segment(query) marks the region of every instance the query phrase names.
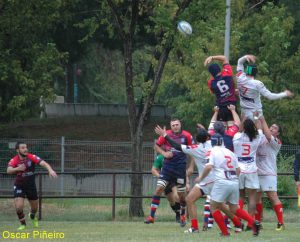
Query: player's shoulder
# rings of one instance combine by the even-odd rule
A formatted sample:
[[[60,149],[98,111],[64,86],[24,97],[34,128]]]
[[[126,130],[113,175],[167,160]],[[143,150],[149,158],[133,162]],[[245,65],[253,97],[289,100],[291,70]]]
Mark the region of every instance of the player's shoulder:
[[[38,156],[34,154],[30,153],[28,153],[27,156],[27,158],[31,160],[36,162],[40,162],[42,159]]]
[[[13,157],[12,157],[8,163],[8,166],[13,166],[11,167],[17,166],[17,165],[20,160],[19,156],[17,155]]]
[[[37,156],[31,153],[27,153],[27,158],[31,159],[36,157]]]
[[[18,162],[20,159],[18,155],[15,155],[17,156],[12,157],[9,162],[9,163],[14,162]]]
[[[258,88],[264,87],[265,86],[263,82],[259,80],[255,79],[254,78],[251,82],[252,84]]]
[[[275,143],[276,142],[278,145],[282,145],[282,141],[277,137],[272,136],[272,141],[273,139]]]
[[[242,132],[238,132],[234,135],[233,140],[235,140],[240,139],[243,135],[243,133]]]
[[[192,136],[191,133],[185,130],[182,130],[182,135],[184,135],[188,137],[191,137]]]

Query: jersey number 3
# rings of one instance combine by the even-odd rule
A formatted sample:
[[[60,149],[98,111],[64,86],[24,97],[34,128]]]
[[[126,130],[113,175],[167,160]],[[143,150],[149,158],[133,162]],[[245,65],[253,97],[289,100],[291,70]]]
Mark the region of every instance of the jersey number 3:
[[[248,156],[250,153],[250,145],[248,144],[242,144],[243,150],[242,156]]]

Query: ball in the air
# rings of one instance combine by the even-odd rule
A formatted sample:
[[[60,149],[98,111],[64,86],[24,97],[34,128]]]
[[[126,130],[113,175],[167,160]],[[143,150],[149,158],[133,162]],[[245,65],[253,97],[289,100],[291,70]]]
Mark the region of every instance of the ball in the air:
[[[183,34],[187,35],[191,35],[192,33],[192,27],[188,22],[184,21],[180,21],[177,26],[177,28],[179,31],[180,32]]]

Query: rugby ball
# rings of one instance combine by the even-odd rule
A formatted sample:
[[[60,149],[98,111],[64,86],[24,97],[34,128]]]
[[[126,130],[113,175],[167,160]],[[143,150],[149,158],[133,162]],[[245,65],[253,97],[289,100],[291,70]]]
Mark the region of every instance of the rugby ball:
[[[177,28],[179,31],[180,32],[183,34],[187,35],[191,35],[192,33],[192,27],[188,22],[184,21],[180,21],[177,26]]]

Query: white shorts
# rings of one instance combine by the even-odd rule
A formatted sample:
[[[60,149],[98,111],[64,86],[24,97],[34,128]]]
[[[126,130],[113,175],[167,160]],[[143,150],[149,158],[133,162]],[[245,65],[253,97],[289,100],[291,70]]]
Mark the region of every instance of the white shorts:
[[[214,184],[214,182],[210,182],[212,183],[204,184],[196,183],[195,186],[199,188],[204,194],[202,195],[210,195]]]
[[[239,185],[238,180],[218,180],[214,182],[214,184],[213,188],[211,192],[211,200],[221,203],[224,202],[228,202],[232,204],[238,204],[239,200]]]
[[[246,189],[244,188],[253,189],[259,189],[259,183],[258,174],[256,173],[240,173],[239,180],[239,189]]]
[[[250,119],[253,120],[253,112],[257,111],[259,114],[258,118],[259,117],[263,116],[263,111],[261,110],[247,109],[241,108],[241,117],[245,116],[245,117]]]
[[[259,177],[260,191],[266,192],[269,191],[276,191],[277,193],[277,176],[257,176]]]

